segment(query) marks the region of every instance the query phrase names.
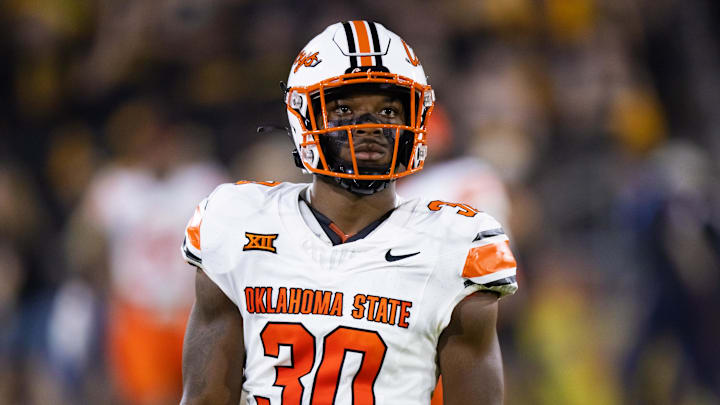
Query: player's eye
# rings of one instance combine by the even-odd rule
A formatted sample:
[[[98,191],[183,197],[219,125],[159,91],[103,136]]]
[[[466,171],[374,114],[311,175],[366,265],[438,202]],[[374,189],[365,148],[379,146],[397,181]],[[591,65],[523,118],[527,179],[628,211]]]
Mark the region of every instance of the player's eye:
[[[399,112],[396,108],[390,106],[386,106],[380,110],[380,115],[390,118],[393,118],[397,116]]]
[[[352,111],[350,107],[346,105],[337,105],[333,110],[336,115],[345,116],[343,115],[348,115],[352,113]]]

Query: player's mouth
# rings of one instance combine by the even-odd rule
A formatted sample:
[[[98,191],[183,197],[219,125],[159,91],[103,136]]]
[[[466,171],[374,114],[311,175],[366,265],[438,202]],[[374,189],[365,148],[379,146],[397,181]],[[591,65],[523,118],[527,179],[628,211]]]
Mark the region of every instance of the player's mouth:
[[[354,145],[355,156],[358,161],[372,162],[379,163],[384,163],[385,157],[389,154],[389,150],[388,146],[370,139],[368,140],[361,140],[358,144]]]

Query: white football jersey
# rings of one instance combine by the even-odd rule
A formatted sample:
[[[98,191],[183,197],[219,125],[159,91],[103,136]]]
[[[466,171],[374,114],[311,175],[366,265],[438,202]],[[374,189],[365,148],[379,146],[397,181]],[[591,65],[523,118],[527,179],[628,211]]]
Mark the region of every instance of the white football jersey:
[[[501,295],[514,292],[516,264],[500,224],[491,217],[464,204],[416,199],[401,201],[388,217],[364,238],[334,246],[316,233],[317,227],[301,214],[299,199],[308,184],[240,182],[222,185],[200,204],[188,226],[182,249],[186,261],[201,268],[237,306],[242,315],[246,355],[244,388],[250,404],[267,405],[356,404],[428,404],[436,384],[436,346],[456,304],[470,293],[483,289],[495,290]]]

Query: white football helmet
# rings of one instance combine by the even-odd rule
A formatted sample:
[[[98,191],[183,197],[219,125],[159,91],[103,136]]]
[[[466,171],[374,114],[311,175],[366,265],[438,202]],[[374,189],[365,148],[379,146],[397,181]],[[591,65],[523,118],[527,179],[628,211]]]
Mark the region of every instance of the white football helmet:
[[[296,164],[308,172],[332,177],[344,188],[359,194],[370,194],[383,189],[389,182],[422,169],[427,152],[426,139],[426,126],[435,102],[434,92],[427,83],[423,68],[413,50],[397,35],[378,23],[360,20],[333,24],[309,42],[294,61],[289,74],[285,97],[291,133],[296,148],[295,155]],[[384,123],[380,120],[329,122],[326,103],[347,89],[375,93],[389,93],[403,102],[405,113],[404,125]],[[359,128],[381,128],[393,148],[392,163],[384,167],[368,167],[358,166],[352,142],[353,131]],[[344,161],[337,156],[337,146],[349,147],[352,161]],[[329,144],[334,137],[335,147]]]

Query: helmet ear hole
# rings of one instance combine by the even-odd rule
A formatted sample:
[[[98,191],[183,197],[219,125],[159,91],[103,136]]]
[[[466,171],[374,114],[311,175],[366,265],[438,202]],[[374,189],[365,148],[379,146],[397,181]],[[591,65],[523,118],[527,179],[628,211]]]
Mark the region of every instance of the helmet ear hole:
[[[299,168],[304,169],[304,165],[302,163],[299,152],[298,152],[297,148],[294,148],[291,153],[292,153],[293,158],[295,165]]]

